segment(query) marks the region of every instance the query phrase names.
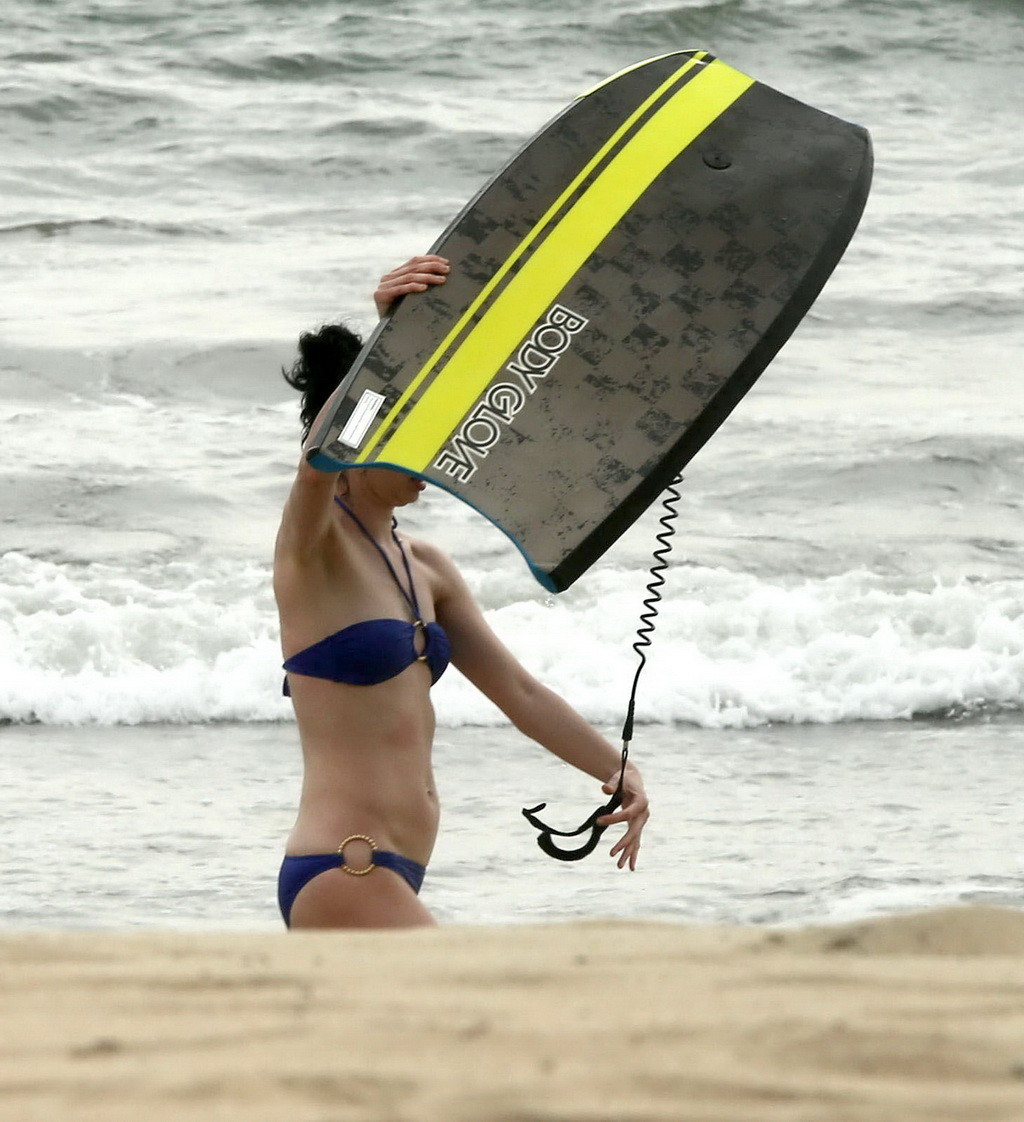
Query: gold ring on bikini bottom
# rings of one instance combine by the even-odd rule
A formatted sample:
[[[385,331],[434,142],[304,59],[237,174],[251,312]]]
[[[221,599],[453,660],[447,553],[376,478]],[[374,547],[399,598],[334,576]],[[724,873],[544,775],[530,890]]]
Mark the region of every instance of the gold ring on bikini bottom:
[[[372,860],[372,856],[378,848],[376,842],[367,835],[351,835],[344,840],[338,848],[338,853],[342,860],[341,866],[346,873],[355,876],[364,876],[372,872],[376,867]],[[359,869],[354,868],[345,862],[344,849],[349,843],[356,840],[365,842],[371,847],[371,861],[365,868]]]

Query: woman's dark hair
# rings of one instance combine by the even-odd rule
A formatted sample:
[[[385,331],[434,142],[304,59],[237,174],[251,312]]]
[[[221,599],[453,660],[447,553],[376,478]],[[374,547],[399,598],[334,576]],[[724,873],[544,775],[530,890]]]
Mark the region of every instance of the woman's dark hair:
[[[362,348],[363,343],[361,337],[342,324],[323,325],[316,333],[303,333],[299,339],[299,355],[290,370],[281,369],[285,380],[295,389],[302,393],[301,419],[303,427],[303,442],[308,436],[313,422],[323,406],[340,383]]]

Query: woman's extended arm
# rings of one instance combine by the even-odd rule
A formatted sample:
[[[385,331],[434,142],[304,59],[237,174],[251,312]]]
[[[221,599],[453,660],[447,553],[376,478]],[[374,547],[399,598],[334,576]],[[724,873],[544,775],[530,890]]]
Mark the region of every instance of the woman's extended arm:
[[[441,551],[428,547],[431,565],[443,576],[443,590],[436,600],[438,618],[451,640],[453,664],[526,735],[574,767],[601,781],[606,794],[612,794],[618,784],[622,755],[559,696],[534,678],[494,634],[453,563]],[[627,764],[623,785],[621,810],[599,819],[601,826],[627,822],[627,830],[610,851],[620,866],[635,869],[642,831],[649,817],[649,805],[640,774],[633,764]]]

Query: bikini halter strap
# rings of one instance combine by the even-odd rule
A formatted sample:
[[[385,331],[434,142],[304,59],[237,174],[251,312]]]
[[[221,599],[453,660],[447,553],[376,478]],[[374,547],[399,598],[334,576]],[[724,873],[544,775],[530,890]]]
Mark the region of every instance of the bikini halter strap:
[[[410,589],[406,590],[386,553],[364,524],[350,507],[340,497],[335,496],[334,501],[346,512],[366,538],[370,541],[382,558],[395,583],[413,613],[416,623],[422,628],[424,624],[416,595],[412,572],[406,552],[397,534],[397,521],[393,516],[391,528],[392,537],[400,552]]]

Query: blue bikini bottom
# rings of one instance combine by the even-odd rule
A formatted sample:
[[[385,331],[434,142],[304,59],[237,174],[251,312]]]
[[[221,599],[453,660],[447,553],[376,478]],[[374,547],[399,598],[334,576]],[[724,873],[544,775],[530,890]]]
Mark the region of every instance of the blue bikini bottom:
[[[294,901],[299,892],[308,882],[321,873],[331,869],[345,866],[345,859],[338,851],[331,853],[288,856],[284,858],[278,877],[278,903],[286,926],[290,927],[290,915]],[[391,869],[400,875],[418,895],[427,869],[422,865],[394,852],[374,850],[370,859],[372,865]],[[354,875],[362,875],[362,869]]]

